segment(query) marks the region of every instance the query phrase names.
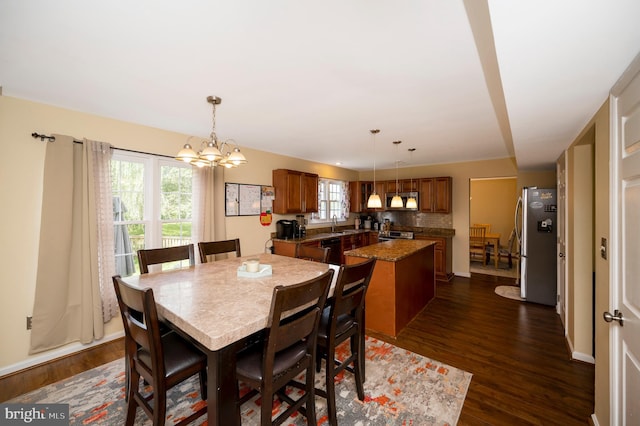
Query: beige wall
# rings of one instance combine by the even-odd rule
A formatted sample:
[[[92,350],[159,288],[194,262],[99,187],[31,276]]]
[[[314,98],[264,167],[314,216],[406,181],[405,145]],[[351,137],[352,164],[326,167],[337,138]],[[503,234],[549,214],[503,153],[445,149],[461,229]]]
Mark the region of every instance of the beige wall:
[[[517,179],[513,176],[512,178],[490,179],[475,179],[470,181],[470,224],[472,225],[476,223],[481,224],[486,223],[491,225],[491,233],[499,233],[501,236],[500,245],[506,245],[515,224],[514,217],[514,212],[519,193],[517,190]]]
[[[600,238],[610,239],[610,218],[609,214],[610,194],[609,188],[610,182],[609,170],[610,144],[609,102],[607,99],[566,152],[569,158],[567,176],[576,175],[571,169],[581,167],[575,160],[575,150],[583,151],[586,144],[591,145],[594,153],[593,170],[593,199],[592,206],[583,206],[576,203],[572,188],[567,186],[567,214],[569,218],[579,216],[584,209],[593,208],[593,241],[589,242],[592,251],[586,254],[595,272],[595,402],[594,413],[600,425],[608,425],[610,417],[610,380],[609,325],[601,319],[601,313],[609,309],[609,298],[610,280],[609,261],[599,256]],[[585,339],[591,332],[591,315],[585,310],[590,310],[593,302],[591,298],[592,290],[591,286],[585,287],[571,271],[581,266],[572,263],[567,272],[568,276],[567,283],[568,290],[567,301],[567,309],[570,323],[567,328],[567,337],[571,340]],[[567,260],[571,262],[576,256],[568,246]],[[587,344],[592,344],[590,338]]]

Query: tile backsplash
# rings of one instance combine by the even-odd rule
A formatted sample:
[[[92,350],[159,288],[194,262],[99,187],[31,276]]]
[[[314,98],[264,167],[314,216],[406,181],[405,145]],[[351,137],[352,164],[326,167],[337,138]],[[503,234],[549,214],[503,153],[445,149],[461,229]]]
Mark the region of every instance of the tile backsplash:
[[[390,211],[388,212],[379,212],[372,215],[374,217],[380,222],[384,222],[384,219],[389,219],[394,226],[409,227],[440,228],[453,229],[452,214],[425,213],[404,211]]]

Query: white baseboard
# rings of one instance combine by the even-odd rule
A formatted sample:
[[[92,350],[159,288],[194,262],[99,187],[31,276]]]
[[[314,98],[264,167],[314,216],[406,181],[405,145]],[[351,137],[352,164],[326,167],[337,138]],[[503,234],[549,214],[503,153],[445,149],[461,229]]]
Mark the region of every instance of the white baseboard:
[[[598,426],[600,425],[594,412],[591,416],[591,419],[594,425],[594,426]]]
[[[572,359],[573,359],[593,364],[595,364],[595,360],[593,356],[586,354],[578,352],[572,351]]]
[[[72,343],[60,348],[49,351],[44,354],[34,356],[14,364],[0,368],[0,377],[28,368],[74,353],[120,338],[124,336],[124,331],[120,331],[104,337],[101,340],[95,341],[89,344],[82,344],[78,342]]]
[[[455,272],[454,274],[455,276],[459,276],[463,277],[470,278],[471,276],[470,272]]]

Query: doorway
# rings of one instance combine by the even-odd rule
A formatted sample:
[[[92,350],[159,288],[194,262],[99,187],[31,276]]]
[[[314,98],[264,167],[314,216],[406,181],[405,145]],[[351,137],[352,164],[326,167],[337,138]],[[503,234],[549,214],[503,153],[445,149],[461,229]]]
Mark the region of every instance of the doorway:
[[[486,240],[490,243],[497,241],[499,246],[492,249],[494,251],[507,247],[511,233],[515,226],[514,217],[516,205],[518,199],[517,177],[476,178],[471,178],[469,191],[470,197],[469,227],[475,224],[484,224],[488,226],[487,233],[497,240]],[[518,272],[517,257],[513,257],[510,266],[507,257],[499,258],[496,268],[495,254],[483,262],[478,259],[469,259],[469,269],[471,273],[479,273],[487,275],[500,276],[517,279]]]

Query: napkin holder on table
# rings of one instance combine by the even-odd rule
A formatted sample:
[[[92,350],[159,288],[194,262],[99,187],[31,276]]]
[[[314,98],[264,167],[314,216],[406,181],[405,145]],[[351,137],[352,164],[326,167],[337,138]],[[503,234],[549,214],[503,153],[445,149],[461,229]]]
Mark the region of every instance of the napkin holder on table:
[[[263,277],[272,275],[272,266],[267,264],[260,264],[257,272],[250,272],[246,270],[246,265],[241,265],[243,266],[238,267],[237,274],[238,277],[242,277],[253,278]]]

